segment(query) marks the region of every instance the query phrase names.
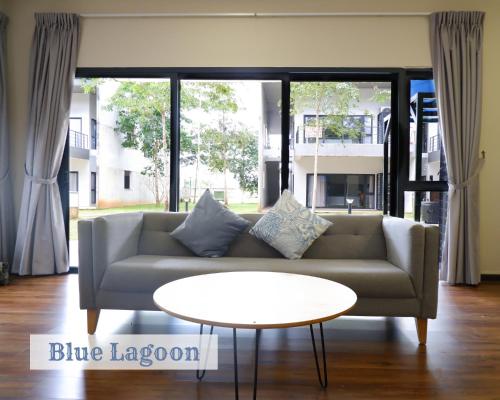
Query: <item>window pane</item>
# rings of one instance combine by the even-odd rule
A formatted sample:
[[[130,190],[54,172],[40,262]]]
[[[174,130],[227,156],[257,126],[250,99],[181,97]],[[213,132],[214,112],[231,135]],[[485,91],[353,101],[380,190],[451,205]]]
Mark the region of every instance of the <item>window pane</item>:
[[[78,172],[79,180],[78,192],[70,195],[71,220],[70,225],[70,264],[76,267],[78,260],[78,244],[77,223],[79,219],[86,219],[113,213],[153,210],[163,211],[168,206],[170,155],[170,81],[163,79],[96,79],[76,80],[73,90],[70,117],[70,170]]]
[[[180,211],[190,210],[205,190],[209,189],[217,200],[237,212],[247,213],[264,211],[275,203],[280,194],[281,124],[280,106],[281,92],[281,83],[269,81],[233,81],[183,80],[181,84],[181,119]]]
[[[438,225],[440,230],[440,251],[439,258],[441,261],[441,253],[446,225],[447,215],[448,192],[419,192],[407,191],[405,194],[405,218],[415,221],[420,221],[429,224]]]
[[[439,128],[437,107],[435,95],[434,80],[410,80],[410,87],[410,163],[409,176],[410,180],[435,181],[447,181],[446,162],[442,146],[441,133]]]
[[[311,208],[315,191],[317,208],[322,208],[321,212],[347,209],[347,199],[353,199],[352,207],[358,212],[381,213],[383,208],[384,135],[390,125],[391,86],[389,82],[291,82],[291,112],[290,187],[299,202]],[[316,183],[314,186],[314,174],[315,168],[317,173]]]
[[[70,192],[78,192],[78,172],[73,172],[73,170],[70,174],[69,188]]]

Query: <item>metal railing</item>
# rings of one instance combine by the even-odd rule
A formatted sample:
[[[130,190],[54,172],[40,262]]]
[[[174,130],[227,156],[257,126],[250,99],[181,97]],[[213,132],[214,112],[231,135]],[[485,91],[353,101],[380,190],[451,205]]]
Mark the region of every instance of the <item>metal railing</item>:
[[[341,122],[342,127],[350,133],[340,132],[336,131],[327,127],[320,127],[320,133],[319,135],[320,143],[340,143],[363,144],[373,144],[373,119],[371,115],[348,115],[342,117]],[[316,126],[298,126],[295,135],[295,143],[302,144],[315,143]]]
[[[72,130],[69,130],[69,137],[70,147],[85,149],[89,149],[89,140],[88,135],[84,134],[81,132],[76,131]]]
[[[440,150],[441,144],[439,136],[435,135],[437,136],[431,136],[428,140],[428,146],[427,151],[428,153],[438,151]]]

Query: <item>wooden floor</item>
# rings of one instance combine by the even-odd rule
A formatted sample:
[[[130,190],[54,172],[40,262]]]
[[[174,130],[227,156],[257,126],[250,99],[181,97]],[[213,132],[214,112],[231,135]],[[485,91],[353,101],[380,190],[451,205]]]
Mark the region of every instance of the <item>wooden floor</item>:
[[[430,321],[427,348],[418,347],[413,318],[341,318],[325,325],[326,344],[328,353],[329,387],[325,390],[320,389],[316,374],[308,328],[264,331],[262,335],[258,399],[500,399],[500,283],[484,283],[478,288],[440,286],[439,319]],[[219,371],[208,371],[203,382],[197,383],[193,372],[161,371],[29,371],[29,333],[85,332],[85,313],[78,308],[78,284],[76,274],[56,277],[18,278],[8,287],[0,287],[0,398],[67,399],[233,399],[232,338],[230,329],[215,329],[220,336]],[[168,317],[160,312],[105,311],[101,313],[97,333],[197,333],[198,326]],[[254,334],[250,330],[239,333],[240,399],[251,398]]]

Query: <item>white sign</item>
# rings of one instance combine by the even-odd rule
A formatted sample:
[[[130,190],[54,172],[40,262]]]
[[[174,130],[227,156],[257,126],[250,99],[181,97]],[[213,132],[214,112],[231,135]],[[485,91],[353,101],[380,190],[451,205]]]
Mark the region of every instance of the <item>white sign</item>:
[[[71,335],[30,335],[30,370],[84,369],[171,370],[213,370],[218,368],[218,335],[212,335],[83,335],[79,336]]]

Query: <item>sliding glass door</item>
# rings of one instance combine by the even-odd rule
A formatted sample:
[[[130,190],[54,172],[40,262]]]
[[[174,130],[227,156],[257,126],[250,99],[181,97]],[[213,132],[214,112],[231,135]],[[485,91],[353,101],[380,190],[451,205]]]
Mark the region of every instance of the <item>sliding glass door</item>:
[[[102,215],[147,210],[168,211],[170,151],[170,79],[135,79],[94,77],[90,79],[76,79],[73,89],[68,137],[69,147],[68,165],[61,167],[70,169],[69,204],[65,205],[69,210],[69,245],[71,266],[78,266],[78,235],[77,224],[80,219],[94,218]]]
[[[391,81],[363,81],[337,78],[337,80],[326,80],[319,81],[305,80],[291,81],[290,114],[291,118],[290,169],[293,191],[296,198],[308,207],[312,207],[314,197],[316,207],[321,208],[321,212],[336,212],[347,209],[347,199],[353,200],[353,208],[358,212],[382,213],[384,200],[382,191],[376,191],[377,184],[383,188],[384,156],[384,122],[390,120],[393,90]]]
[[[180,138],[179,211],[189,211],[207,188],[218,201],[237,212],[253,213],[263,211],[274,204],[280,194],[281,134],[281,117],[280,113],[281,81],[243,80],[185,80],[180,81]]]
[[[190,211],[205,189],[210,190],[215,198],[237,212],[264,212],[276,202],[282,190],[289,189],[301,203],[322,213],[347,213],[347,203],[352,200],[354,213],[386,213],[431,222],[436,220],[436,203],[442,210],[446,200],[443,161],[435,107],[426,82],[430,73],[421,71],[416,74],[402,69],[226,68],[169,68],[99,69],[78,69],[72,104],[67,161],[61,167],[62,193],[68,217],[72,266],[76,264],[77,220],[117,212],[140,211]],[[69,171],[78,172],[72,175],[70,194]]]

